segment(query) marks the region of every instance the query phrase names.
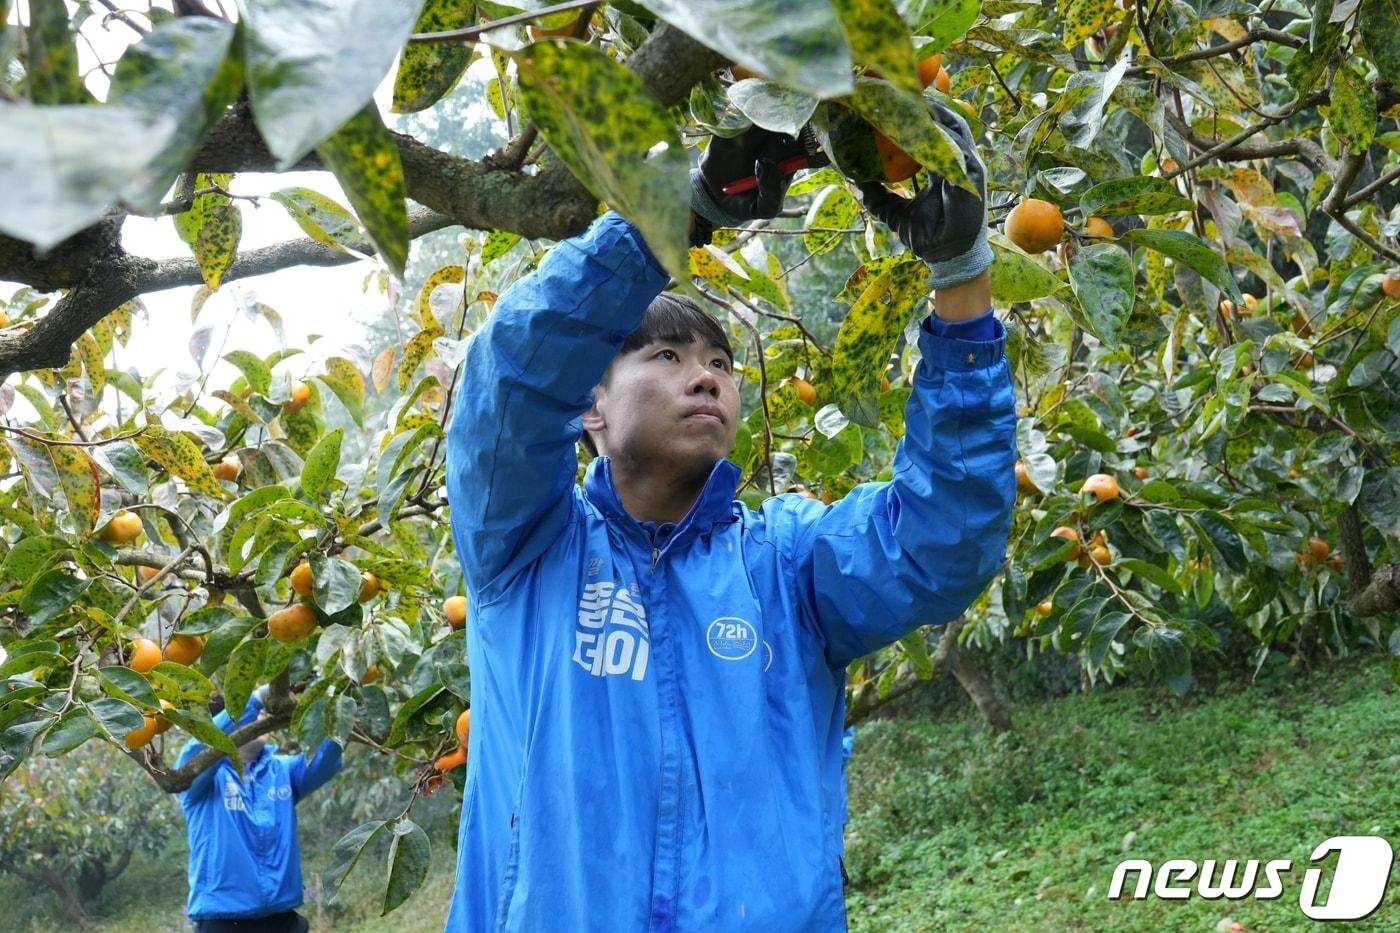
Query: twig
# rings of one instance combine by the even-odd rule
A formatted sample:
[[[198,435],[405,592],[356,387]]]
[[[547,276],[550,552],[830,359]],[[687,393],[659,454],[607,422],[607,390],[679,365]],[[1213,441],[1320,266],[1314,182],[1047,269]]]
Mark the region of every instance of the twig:
[[[261,196],[235,194],[217,185],[212,185],[189,192],[185,195],[159,205],[158,211],[159,215],[171,215],[183,213],[192,208],[194,200],[201,196],[214,194],[233,199],[251,201],[255,207],[261,206]]]
[[[1378,191],[1400,178],[1400,166],[1382,175],[1372,182],[1354,192],[1342,202],[1342,208],[1349,208],[1365,200]]]
[[[498,28],[530,22],[555,13],[597,5],[598,0],[569,0],[565,2],[514,15],[463,29],[427,33],[411,34],[408,39],[408,43],[420,43],[473,41],[485,33]]]
[[[112,0],[97,0],[100,4],[108,10],[109,14],[103,18],[102,24],[105,29],[109,19],[116,19],[143,37],[148,34],[150,30],[133,21],[128,12],[118,8]]]
[[[82,440],[76,441],[50,438],[19,428],[15,428],[0,424],[0,430],[6,431],[46,445],[59,446],[97,447],[136,437],[144,433],[147,428],[144,427],[129,433],[95,441]]]

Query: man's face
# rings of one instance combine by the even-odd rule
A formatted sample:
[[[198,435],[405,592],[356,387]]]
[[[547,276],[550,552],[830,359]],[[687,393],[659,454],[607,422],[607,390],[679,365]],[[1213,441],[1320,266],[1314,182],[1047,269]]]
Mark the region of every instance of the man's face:
[[[595,405],[584,414],[584,425],[593,435],[601,452],[633,469],[673,471],[679,480],[703,476],[731,450],[737,432],[739,395],[728,354],[722,349],[694,339],[690,342],[655,341],[615,358],[603,383],[595,389]]]

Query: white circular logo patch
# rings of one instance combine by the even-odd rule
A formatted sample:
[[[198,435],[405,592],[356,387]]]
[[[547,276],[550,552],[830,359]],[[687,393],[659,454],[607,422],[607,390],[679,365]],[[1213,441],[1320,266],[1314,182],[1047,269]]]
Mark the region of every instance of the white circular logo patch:
[[[748,621],[737,617],[723,617],[715,620],[708,627],[706,637],[709,649],[716,657],[726,660],[737,661],[748,657],[755,651],[758,641],[756,630]]]

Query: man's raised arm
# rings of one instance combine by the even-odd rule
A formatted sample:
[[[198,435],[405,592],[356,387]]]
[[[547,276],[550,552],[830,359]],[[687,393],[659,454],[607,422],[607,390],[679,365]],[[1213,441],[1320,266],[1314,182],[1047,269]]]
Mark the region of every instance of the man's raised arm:
[[[662,289],[667,279],[634,227],[611,212],[598,219],[585,233],[555,245],[534,272],[508,289],[468,348],[447,445],[447,486],[453,534],[461,562],[472,586],[481,593],[539,555],[562,529],[574,504],[569,492],[577,469],[578,416],[591,405],[592,391],[628,334],[641,322],[648,304]]]
[[[937,177],[915,197],[907,200],[879,185],[862,185],[865,204],[931,267],[937,312],[923,323],[919,334],[920,360],[906,412],[905,435],[897,449],[890,483],[866,483],[824,512],[806,501],[797,506],[806,520],[788,525],[800,601],[824,640],[827,660],[837,667],[892,642],[920,624],[949,622],[963,612],[999,569],[1003,561],[1015,495],[1015,407],[1010,371],[1004,352],[1005,331],[991,314],[989,268],[993,257],[986,238],[985,171],[965,122],[942,104],[931,104],[932,113],[964,151],[968,173],[982,190],[980,198]]]
[[[628,335],[642,322],[647,307],[668,280],[637,231],[617,214],[608,213],[581,236],[560,242],[533,273],[507,290],[485,325],[474,337],[466,355],[464,377],[448,437],[447,484],[455,543],[467,577],[479,594],[509,581],[517,569],[538,557],[562,529],[574,505],[569,490],[575,479],[579,417],[592,403],[592,392]],[[804,151],[798,139],[755,127],[731,139],[713,138],[692,178],[691,245],[706,243],[715,228],[778,215],[789,181],[776,166],[782,158]],[[723,183],[752,174],[758,183],[744,193],[723,195]]]

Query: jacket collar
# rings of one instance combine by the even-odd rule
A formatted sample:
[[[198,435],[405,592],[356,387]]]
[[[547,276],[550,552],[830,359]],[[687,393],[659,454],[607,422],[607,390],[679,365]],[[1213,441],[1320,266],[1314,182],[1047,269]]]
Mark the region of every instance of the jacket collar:
[[[676,532],[691,528],[701,532],[732,516],[734,498],[742,471],[737,465],[725,458],[715,464],[699,496],[687,514],[676,526]],[[610,459],[601,455],[589,463],[584,480],[584,490],[588,500],[610,520],[620,520],[635,525],[641,524],[625,511],[613,480]]]

